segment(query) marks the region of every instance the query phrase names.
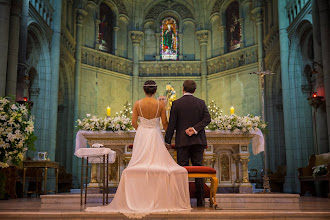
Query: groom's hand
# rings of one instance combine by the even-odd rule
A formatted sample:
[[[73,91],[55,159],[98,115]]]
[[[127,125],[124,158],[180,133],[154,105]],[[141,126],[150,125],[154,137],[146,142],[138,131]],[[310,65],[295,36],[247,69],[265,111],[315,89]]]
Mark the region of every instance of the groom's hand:
[[[195,134],[195,130],[191,127],[185,130],[185,131],[188,136],[193,136],[191,135]]]

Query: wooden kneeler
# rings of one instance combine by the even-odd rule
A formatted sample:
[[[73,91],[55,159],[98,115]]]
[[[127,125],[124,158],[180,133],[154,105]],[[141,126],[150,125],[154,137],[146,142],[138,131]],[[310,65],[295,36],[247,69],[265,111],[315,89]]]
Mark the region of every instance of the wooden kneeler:
[[[202,166],[184,166],[184,168],[186,168],[188,172],[188,177],[193,178],[210,178],[211,182],[210,191],[210,205],[212,208],[213,204],[215,209],[217,208],[216,198],[216,194],[218,186],[218,179],[216,176],[216,170],[210,167]]]

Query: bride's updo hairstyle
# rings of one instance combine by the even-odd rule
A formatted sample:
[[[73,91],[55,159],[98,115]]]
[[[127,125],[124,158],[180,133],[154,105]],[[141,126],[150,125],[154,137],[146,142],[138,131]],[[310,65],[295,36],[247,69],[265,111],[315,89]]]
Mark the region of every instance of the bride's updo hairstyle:
[[[152,80],[149,80],[145,82],[143,87],[144,91],[147,95],[151,95],[155,94],[156,90],[157,90],[157,86],[156,82]]]

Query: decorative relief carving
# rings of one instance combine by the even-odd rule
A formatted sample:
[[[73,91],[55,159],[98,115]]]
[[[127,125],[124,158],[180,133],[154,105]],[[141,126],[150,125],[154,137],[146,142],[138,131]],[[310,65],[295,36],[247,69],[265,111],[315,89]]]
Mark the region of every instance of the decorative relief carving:
[[[146,19],[150,19],[157,20],[157,17],[163,12],[167,10],[173,10],[177,12],[177,13],[181,15],[182,19],[191,18],[189,19],[194,19],[194,17],[190,10],[185,6],[181,4],[180,3],[167,1],[168,2],[162,2],[153,7],[148,13],[146,17]]]
[[[123,14],[127,16],[128,16],[127,9],[126,11],[125,5],[124,5],[122,0],[112,0],[116,5],[118,9],[119,13],[119,14]]]
[[[86,17],[88,14],[85,10],[81,9],[77,9],[77,14],[76,21],[77,25],[83,25],[83,22]]]
[[[224,0],[217,0],[214,5],[211,12],[211,15],[215,13],[219,13],[220,11],[221,5],[222,5]]]
[[[208,67],[208,74],[212,74],[231,69],[246,65],[257,62],[257,45],[256,45],[249,47],[232,52],[221,56],[210,59],[207,61]]]
[[[221,181],[230,181],[230,160],[227,154],[223,154],[220,156],[221,176]]]
[[[201,44],[206,44],[208,40],[208,30],[201,30],[196,32],[196,36],[200,43]]]
[[[173,61],[169,62],[161,61],[162,62],[156,61],[152,61],[150,62],[140,62],[139,68],[139,72],[140,76],[200,76],[200,62],[198,61]]]
[[[71,57],[70,58],[74,59],[75,48],[75,44],[76,44],[74,39],[71,34],[67,29],[68,28],[62,28],[61,33],[61,45],[66,51],[68,55],[69,53]]]
[[[121,73],[128,75],[132,75],[132,61],[119,57],[106,53],[93,49],[85,47],[82,47],[82,58],[81,62],[88,65],[108,70]]]

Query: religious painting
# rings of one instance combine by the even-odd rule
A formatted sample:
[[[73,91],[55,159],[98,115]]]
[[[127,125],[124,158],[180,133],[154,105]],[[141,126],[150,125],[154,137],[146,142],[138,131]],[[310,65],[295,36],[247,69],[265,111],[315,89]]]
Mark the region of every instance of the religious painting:
[[[170,18],[165,18],[162,22],[161,29],[162,33],[161,48],[161,59],[164,60],[177,60],[178,58],[178,40],[177,25],[176,21],[172,18],[168,17]]]
[[[108,5],[102,3],[100,7],[100,16],[99,33],[98,38],[99,50],[106,52],[111,53],[112,49],[112,34],[113,26],[112,12]]]
[[[228,7],[226,11],[226,23],[227,43],[227,47],[229,52],[240,48],[241,44],[241,25],[239,19],[239,5],[237,1],[233,1]]]

